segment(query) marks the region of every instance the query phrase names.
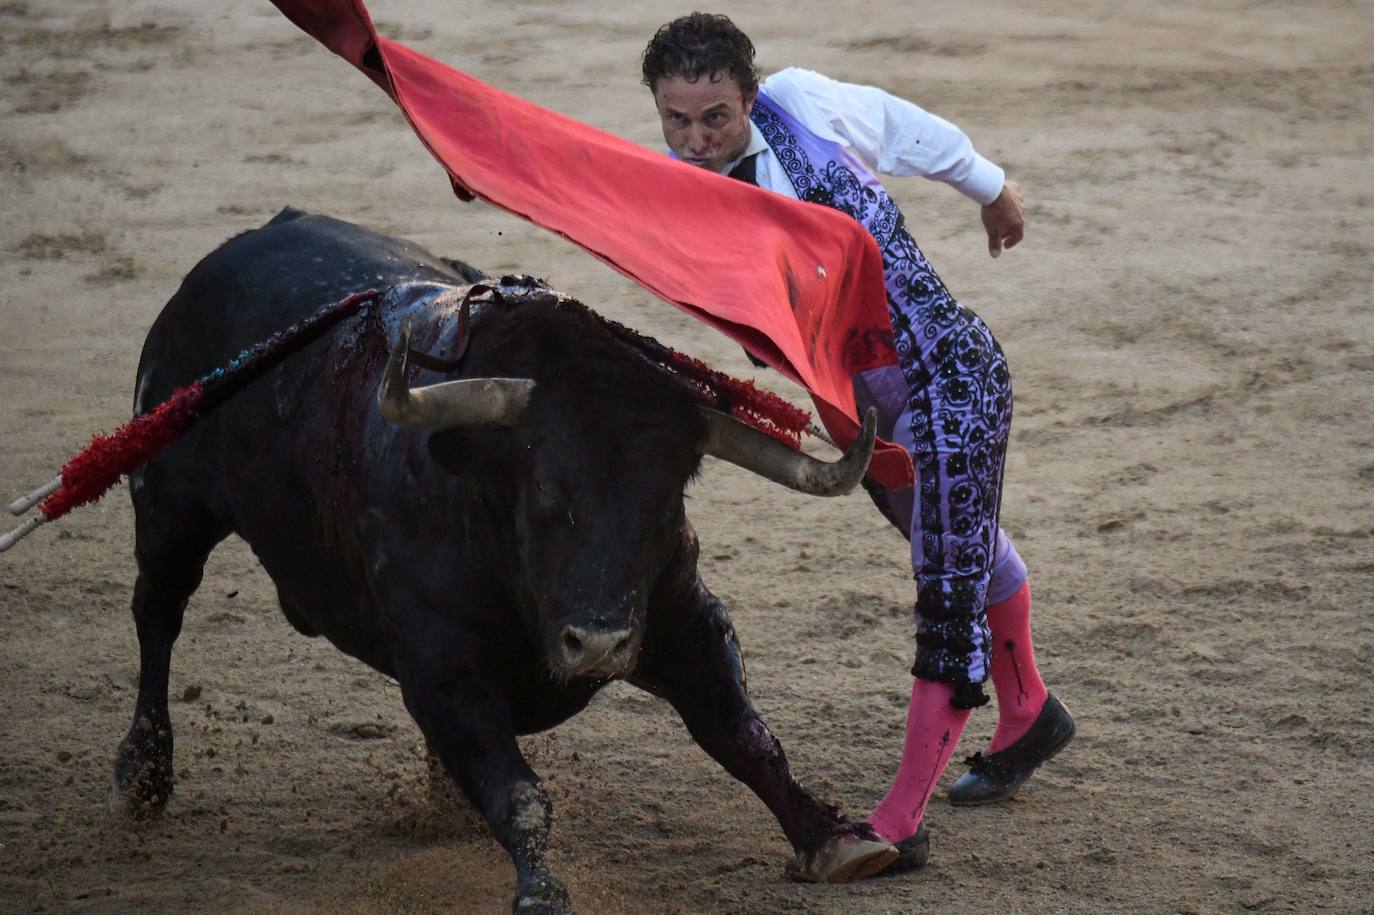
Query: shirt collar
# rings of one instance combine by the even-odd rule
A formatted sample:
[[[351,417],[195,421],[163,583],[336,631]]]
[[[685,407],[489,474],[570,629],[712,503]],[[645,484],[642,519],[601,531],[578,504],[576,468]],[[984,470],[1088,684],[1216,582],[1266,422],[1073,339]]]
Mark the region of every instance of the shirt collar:
[[[769,149],[761,131],[756,124],[750,121],[750,140],[741,156],[728,163],[720,174],[728,175],[743,159]]]

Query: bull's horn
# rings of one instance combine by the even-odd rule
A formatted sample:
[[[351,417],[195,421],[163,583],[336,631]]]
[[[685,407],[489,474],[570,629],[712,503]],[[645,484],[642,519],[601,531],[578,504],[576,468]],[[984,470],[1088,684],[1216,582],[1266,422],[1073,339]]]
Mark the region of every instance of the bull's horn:
[[[383,416],[390,421],[402,426],[442,428],[479,424],[490,424],[510,427],[518,424],[535,386],[534,380],[518,378],[477,378],[449,381],[410,390],[405,379],[411,329],[407,326],[402,331],[391,353],[378,390],[378,403]]]
[[[859,434],[843,457],[832,464],[817,460],[722,412],[703,408],[708,429],[702,451],[737,465],[797,491],[813,495],[834,496],[846,494],[857,485],[867,470],[876,439],[876,410],[870,409],[864,418]]]

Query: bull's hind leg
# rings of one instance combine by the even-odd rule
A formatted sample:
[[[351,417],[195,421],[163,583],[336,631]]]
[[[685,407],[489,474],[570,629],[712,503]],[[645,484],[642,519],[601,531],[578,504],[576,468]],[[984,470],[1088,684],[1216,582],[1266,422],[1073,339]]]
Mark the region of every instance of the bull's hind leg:
[[[132,725],[117,749],[113,773],[113,788],[109,799],[110,807],[139,817],[156,813],[169,800],[173,789],[173,736],[168,707],[169,670],[173,645],[180,632],[186,603],[201,581],[204,563],[214,545],[227,535],[201,510],[170,511],[168,505],[151,505],[136,495],[136,551],[139,573],[134,590],[132,608],[140,649],[140,680]]]
[[[777,818],[797,855],[788,872],[797,879],[832,882],[869,876],[886,868],[897,856],[897,850],[875,834],[867,824],[851,823],[834,807],[820,801],[793,778],[782,746],[751,705],[745,682],[744,667],[734,629],[719,601],[698,580],[687,596],[656,603],[651,610],[651,629],[633,682],[670,701],[697,743],[732,775],[752,789]]]

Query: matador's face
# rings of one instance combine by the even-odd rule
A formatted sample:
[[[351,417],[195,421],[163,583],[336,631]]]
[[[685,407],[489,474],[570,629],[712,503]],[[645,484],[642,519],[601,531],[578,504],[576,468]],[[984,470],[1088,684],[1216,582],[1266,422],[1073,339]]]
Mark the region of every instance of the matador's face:
[[[752,92],[746,97],[735,80],[725,71],[716,71],[691,81],[679,76],[659,78],[654,87],[654,96],[667,145],[682,161],[720,173],[730,163],[741,156],[748,146],[751,134],[749,115],[757,92]]]

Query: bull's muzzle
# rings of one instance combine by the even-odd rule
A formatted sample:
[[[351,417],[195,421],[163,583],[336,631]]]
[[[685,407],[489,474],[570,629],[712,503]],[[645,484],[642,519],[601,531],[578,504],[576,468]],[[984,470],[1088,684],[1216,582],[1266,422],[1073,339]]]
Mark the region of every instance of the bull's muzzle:
[[[625,675],[633,669],[637,653],[637,644],[634,629],[616,626],[595,619],[582,624],[566,624],[560,632],[556,650],[557,663],[562,674],[569,677],[612,677]]]

